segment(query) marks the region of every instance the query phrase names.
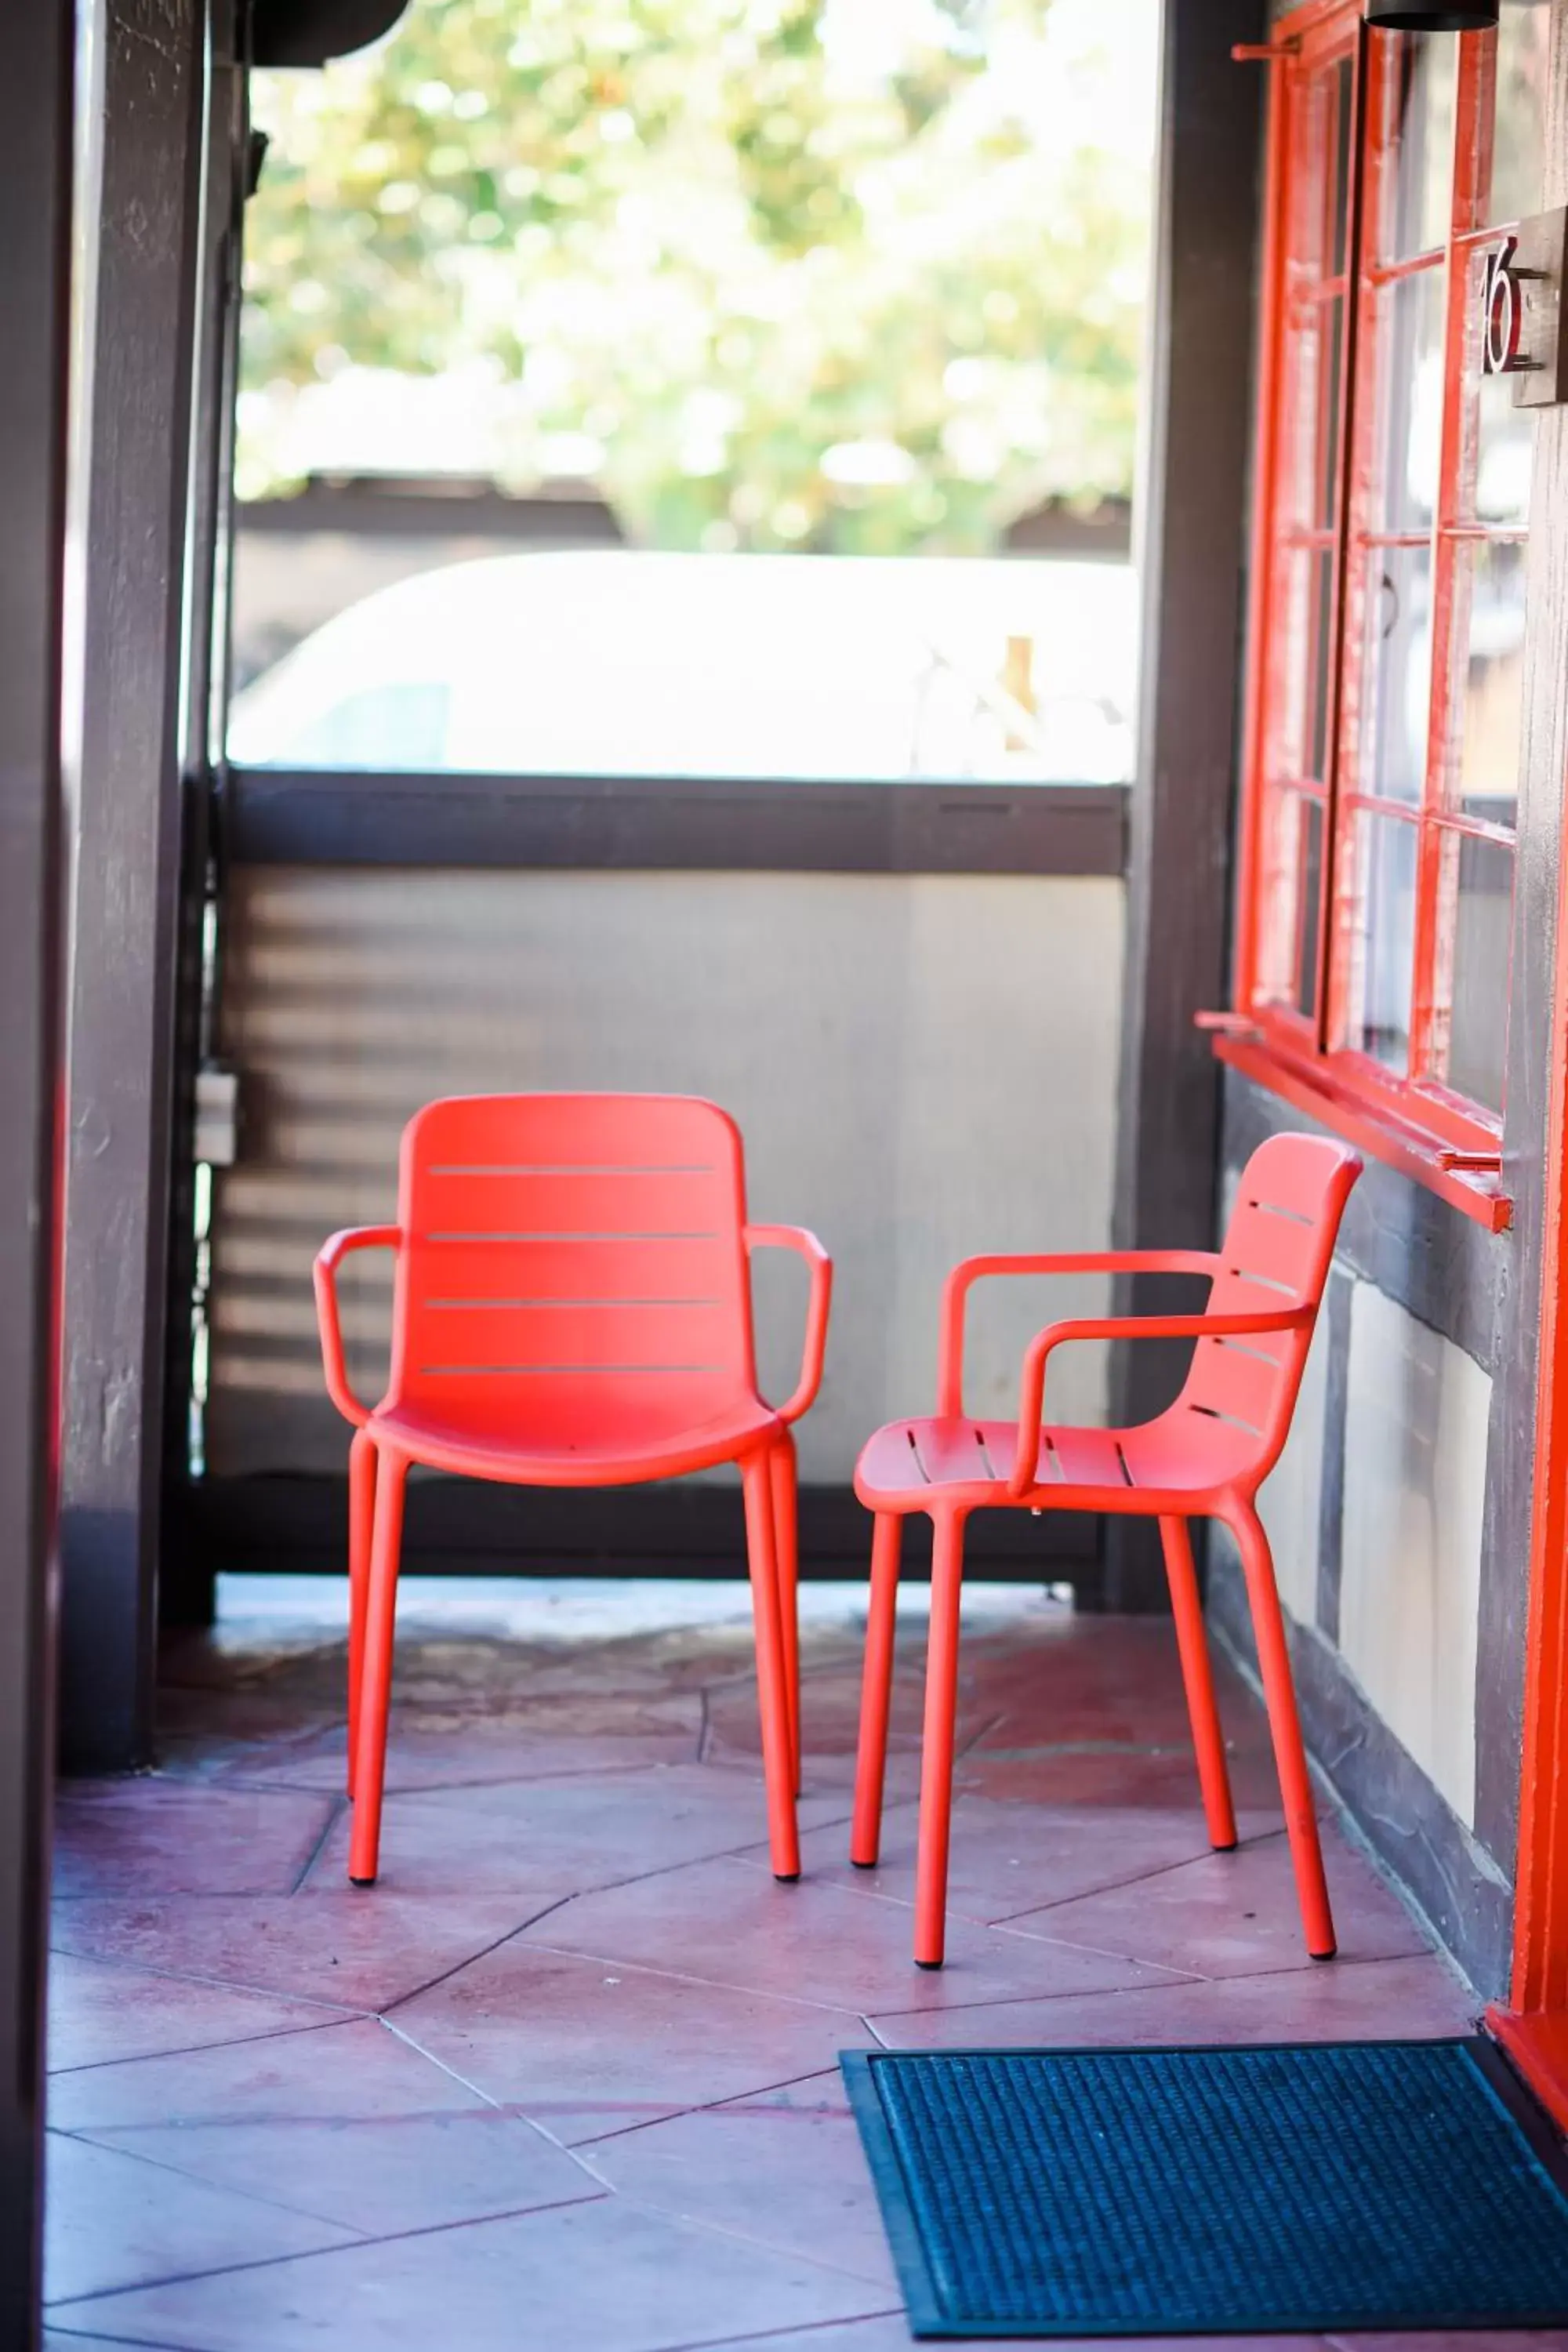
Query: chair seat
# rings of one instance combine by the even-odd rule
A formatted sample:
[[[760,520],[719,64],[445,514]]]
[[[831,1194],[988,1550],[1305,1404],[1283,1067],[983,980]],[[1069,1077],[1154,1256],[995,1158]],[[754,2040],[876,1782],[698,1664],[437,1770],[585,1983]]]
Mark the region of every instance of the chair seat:
[[[1240,1423],[1180,1405],[1149,1423],[1123,1430],[1047,1425],[1041,1433],[1034,1487],[1016,1499],[1007,1492],[1017,1447],[1017,1423],[951,1417],[902,1420],[879,1429],[862,1449],[855,1472],[855,1491],[863,1504],[876,1512],[927,1512],[937,1498],[965,1508],[1010,1507],[1154,1515],[1163,1510],[1189,1511],[1212,1497],[1252,1488],[1247,1473],[1258,1458],[1258,1435]]]
[[[624,1433],[613,1446],[555,1445],[505,1432],[447,1423],[420,1407],[407,1404],[372,1413],[367,1432],[378,1444],[391,1445],[408,1459],[429,1467],[489,1480],[542,1486],[587,1486],[653,1481],[731,1462],[741,1454],[784,1434],[784,1425],[767,1406],[744,1399],[732,1411],[711,1422],[670,1434],[651,1430],[640,1442],[627,1443]]]

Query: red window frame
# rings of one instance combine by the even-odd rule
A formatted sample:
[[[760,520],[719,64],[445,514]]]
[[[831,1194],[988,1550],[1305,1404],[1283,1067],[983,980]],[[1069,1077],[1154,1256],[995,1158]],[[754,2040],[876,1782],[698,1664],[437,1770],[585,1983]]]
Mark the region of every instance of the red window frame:
[[[1514,829],[1462,805],[1453,788],[1467,647],[1456,583],[1467,542],[1522,543],[1523,525],[1481,523],[1466,505],[1475,451],[1470,427],[1479,269],[1511,225],[1481,217],[1490,176],[1495,34],[1457,36],[1455,128],[1446,235],[1418,252],[1386,260],[1379,249],[1394,155],[1394,85],[1404,38],[1366,30],[1358,0],[1310,0],[1278,25],[1270,88],[1247,693],[1245,723],[1234,1011],[1215,1045],[1225,1057],[1413,1174],[1493,1228],[1507,1223],[1510,1205],[1500,1184],[1501,1109],[1467,1099],[1444,1076],[1461,842],[1482,842],[1511,856]],[[1383,373],[1395,347],[1386,327],[1396,286],[1426,275],[1442,289],[1442,422],[1433,514],[1415,530],[1389,530],[1382,520]],[[1370,578],[1385,590],[1400,550],[1428,551],[1430,664],[1424,766],[1406,796],[1393,794],[1370,763]],[[1405,1068],[1395,1071],[1354,1039],[1365,982],[1362,895],[1367,887],[1364,848],[1375,824],[1390,845],[1406,827],[1413,844],[1414,913]],[[1336,177],[1343,182],[1342,225],[1336,238]]]

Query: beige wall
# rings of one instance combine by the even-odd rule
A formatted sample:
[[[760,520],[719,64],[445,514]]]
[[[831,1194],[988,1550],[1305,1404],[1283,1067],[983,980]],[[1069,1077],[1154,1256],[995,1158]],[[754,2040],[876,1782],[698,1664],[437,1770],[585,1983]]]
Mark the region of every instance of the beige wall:
[[[1476,1677],[1482,1529],[1491,1382],[1475,1361],[1370,1286],[1357,1285],[1352,1307],[1348,1375],[1339,1643],[1344,1660],[1379,1713],[1468,1828],[1475,1820]]]
[[[347,1433],[322,1394],[309,1284],[311,1254],[330,1229],[393,1214],[397,1131],[419,1103],[441,1093],[556,1087],[668,1089],[709,1094],[737,1115],[746,1138],[752,1215],[815,1225],[837,1260],[837,1287],[824,1396],[801,1433],[805,1476],[847,1479],[860,1441],[882,1419],[931,1402],[937,1296],[945,1266],[972,1250],[1104,1246],[1110,1203],[1122,944],[1122,887],[1106,878],[258,870],[237,874],[230,896],[224,1048],[242,1072],[248,1118],[240,1166],[216,1176],[208,1465],[214,1474],[341,1466]],[[975,1307],[972,1409],[1010,1413],[1021,1348],[1051,1313],[1091,1311],[1104,1292],[1082,1282],[983,1287]],[[759,1275],[759,1339],[763,1386],[776,1396],[794,1382],[804,1289],[791,1263]],[[374,1383],[386,1317],[384,1271],[344,1281],[362,1381]],[[1101,1417],[1105,1373],[1097,1350],[1071,1349],[1053,1373],[1052,1414]]]
[[[1483,1514],[1491,1381],[1472,1359],[1367,1282],[1352,1285],[1344,1429],[1338,1634],[1339,1655],[1372,1706],[1468,1829],[1475,1823],[1476,1683]],[[1300,1624],[1316,1622],[1321,1500],[1324,1468],[1329,1325],[1326,1311],[1320,1320],[1289,1443],[1259,1498],[1285,1606]]]

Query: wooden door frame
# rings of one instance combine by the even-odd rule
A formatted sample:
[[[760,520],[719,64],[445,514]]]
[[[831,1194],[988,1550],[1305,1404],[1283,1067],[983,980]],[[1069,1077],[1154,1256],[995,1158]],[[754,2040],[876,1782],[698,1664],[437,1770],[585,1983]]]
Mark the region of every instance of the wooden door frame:
[[[61,1002],[62,850],[67,818],[61,774],[62,636],[71,265],[72,114],[77,11],[60,0],[7,12],[0,47],[0,311],[11,331],[0,400],[0,1075],[6,1111],[0,1128],[0,2344],[22,2352],[38,2342],[42,2200],[45,1942],[52,1772],[54,1527],[58,1448],[58,1129],[63,1112]]]

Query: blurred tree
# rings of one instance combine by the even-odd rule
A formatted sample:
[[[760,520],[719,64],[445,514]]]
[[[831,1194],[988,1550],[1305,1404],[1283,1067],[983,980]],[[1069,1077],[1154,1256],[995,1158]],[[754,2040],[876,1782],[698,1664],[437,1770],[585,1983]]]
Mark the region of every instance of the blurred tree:
[[[593,474],[634,535],[665,546],[984,550],[1016,516],[1052,495],[1087,500],[1128,490],[1134,434],[1148,190],[1146,160],[1093,131],[1117,100],[1093,54],[1056,55],[1051,0],[418,0],[381,48],[315,74],[258,76],[258,116],[272,142],[247,217],[240,466],[247,495],[288,483],[291,405],[352,369],[474,380],[500,424],[500,472],[519,488],[562,472]]]

